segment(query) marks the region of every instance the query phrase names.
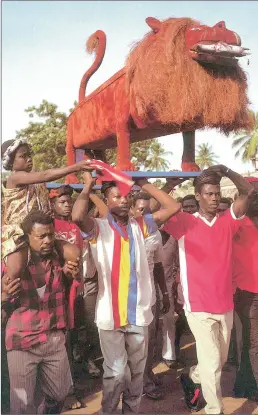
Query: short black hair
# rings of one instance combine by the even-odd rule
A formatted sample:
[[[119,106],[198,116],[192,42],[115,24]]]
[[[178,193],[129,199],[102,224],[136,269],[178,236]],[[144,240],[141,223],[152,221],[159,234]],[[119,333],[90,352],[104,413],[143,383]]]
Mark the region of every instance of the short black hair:
[[[107,181],[109,182],[104,182],[102,183],[101,192],[105,195],[103,196],[107,197],[109,192],[111,188],[116,187],[117,187],[117,185],[115,181]]]
[[[202,189],[203,186],[207,184],[212,185],[220,185],[221,177],[221,176],[214,172],[207,171],[203,171],[199,176],[195,178],[193,184],[195,189],[195,193],[201,193]]]
[[[142,191],[138,192],[138,193],[134,195],[132,204],[134,205],[132,206],[135,206],[138,199],[139,200],[147,200],[147,201],[151,199],[150,195],[148,193]]]
[[[25,235],[31,234],[33,227],[37,222],[37,224],[48,225],[53,224],[53,220],[51,216],[40,210],[34,210],[29,213],[24,219],[21,224],[21,227]]]
[[[181,202],[183,205],[184,201],[190,200],[194,200],[196,203],[198,207],[198,202],[195,197],[195,195],[191,194],[184,196]]]

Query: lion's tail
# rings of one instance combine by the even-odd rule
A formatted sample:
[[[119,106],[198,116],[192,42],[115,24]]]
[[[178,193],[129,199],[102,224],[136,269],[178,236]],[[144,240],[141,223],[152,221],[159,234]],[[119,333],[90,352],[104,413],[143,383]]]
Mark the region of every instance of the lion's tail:
[[[86,43],[86,50],[89,54],[95,52],[96,54],[95,60],[91,66],[82,77],[79,90],[79,103],[85,98],[86,88],[89,80],[93,74],[97,71],[101,64],[103,60],[105,54],[106,46],[106,36],[104,32],[99,30],[92,34],[89,38]]]

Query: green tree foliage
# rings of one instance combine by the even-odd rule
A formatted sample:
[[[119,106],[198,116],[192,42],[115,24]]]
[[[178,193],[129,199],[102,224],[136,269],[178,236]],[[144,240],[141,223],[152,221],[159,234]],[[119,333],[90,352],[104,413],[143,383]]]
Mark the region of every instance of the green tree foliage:
[[[243,131],[237,136],[235,136],[232,144],[232,148],[237,150],[234,157],[240,157],[244,163],[251,161],[253,166],[257,171],[258,167],[257,165],[258,159],[258,112],[252,114],[255,118],[255,126],[252,132],[247,131]]]
[[[158,178],[158,179],[155,180],[152,184],[158,188],[160,189],[165,185],[165,181]]]
[[[134,164],[137,169],[144,169],[146,168],[146,164],[147,158],[149,154],[151,145],[153,141],[154,140],[147,140],[140,142],[136,143],[132,143],[130,146],[131,154],[131,160]],[[116,164],[117,149],[115,148],[116,149],[111,149],[106,151],[107,162],[111,164]]]
[[[208,143],[204,143],[200,145],[199,145],[197,149],[196,162],[199,166],[201,170],[202,170],[218,163],[218,158],[214,152],[213,153],[212,147]]]
[[[34,157],[34,166],[36,170],[43,170],[55,167],[62,167],[66,165],[66,155],[65,151],[66,139],[66,127],[68,116],[66,113],[58,111],[58,107],[54,104],[44,100],[38,107],[34,106],[27,108],[25,111],[32,120],[27,127],[17,132],[17,137],[26,137],[32,146]]]
[[[137,169],[153,171],[164,171],[169,170],[169,162],[164,158],[173,153],[164,151],[162,146],[157,139],[150,139],[140,142],[131,144],[130,148],[131,150],[131,160]],[[106,150],[107,161],[111,164],[116,162],[117,149]]]
[[[147,157],[145,165],[148,170],[155,171],[164,171],[169,170],[169,163],[167,159],[166,161],[166,157],[172,154],[171,152],[166,152],[162,146],[158,141],[157,139],[156,139],[151,142],[151,145],[149,151],[148,157]]]
[[[67,161],[65,152],[66,140],[66,128],[69,115],[77,104],[75,101],[74,107],[70,109],[68,114],[58,111],[58,106],[43,99],[39,106],[31,106],[25,110],[31,119],[28,126],[16,133],[16,138],[26,137],[31,145],[34,155],[34,166],[36,170],[43,170],[55,167],[60,167],[65,166]],[[131,144],[131,151],[132,161],[135,165],[137,169],[150,170],[168,170],[169,164],[165,158],[170,152],[165,152],[158,140],[155,139]],[[108,163],[116,163],[116,159],[117,149],[106,150],[106,155]]]

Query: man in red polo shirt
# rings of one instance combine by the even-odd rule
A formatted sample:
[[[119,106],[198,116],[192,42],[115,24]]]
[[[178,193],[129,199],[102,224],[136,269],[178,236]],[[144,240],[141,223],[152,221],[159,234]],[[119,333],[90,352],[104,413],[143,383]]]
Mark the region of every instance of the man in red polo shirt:
[[[183,292],[185,313],[191,330],[195,338],[198,361],[198,365],[190,369],[190,378],[184,374],[181,378],[186,396],[186,402],[191,409],[198,409],[200,388],[196,385],[201,384],[202,392],[207,404],[204,411],[209,414],[219,414],[223,412],[221,389],[221,370],[227,358],[233,319],[232,254],[232,240],[239,228],[239,223],[247,210],[249,198],[253,188],[243,177],[224,166],[212,166],[195,179],[195,192],[196,198],[199,203],[199,211],[193,215],[183,212],[178,213],[165,224],[164,230],[178,240],[180,265],[180,280]],[[220,200],[220,181],[222,176],[226,176],[233,181],[241,195],[225,213],[218,215],[217,210]]]
[[[258,402],[258,178],[248,178],[247,180],[254,186],[255,190],[252,200],[248,209],[246,218],[242,221],[240,229],[234,239],[233,248],[233,274],[235,283],[237,287],[235,298],[235,308],[242,322],[243,343],[243,347],[240,366],[238,371],[234,388],[235,395],[238,397],[246,397]]]

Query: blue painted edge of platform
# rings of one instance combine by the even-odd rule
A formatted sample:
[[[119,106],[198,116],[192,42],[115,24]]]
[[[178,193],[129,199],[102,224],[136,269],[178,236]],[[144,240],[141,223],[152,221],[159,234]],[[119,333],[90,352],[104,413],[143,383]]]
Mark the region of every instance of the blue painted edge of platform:
[[[145,172],[141,171],[126,171],[124,172],[133,178],[133,179],[140,178],[173,178],[171,177],[178,178],[192,178],[196,177],[200,175],[200,172],[190,172],[172,171],[166,172],[168,171],[149,171]],[[50,182],[46,184],[47,188],[51,189],[52,188],[57,188],[63,185],[62,183],[60,183]],[[83,184],[70,184],[71,187],[75,189],[81,189],[83,188]],[[100,184],[93,187],[97,190],[101,188]],[[95,176],[95,174],[92,175]]]
[[[200,172],[190,172],[172,171],[166,172],[168,171],[146,171],[148,172],[140,171],[131,171],[133,172],[128,171],[124,171],[124,172],[133,178],[166,178],[173,177],[182,178],[186,177],[187,178],[191,178],[196,177],[200,175]]]

